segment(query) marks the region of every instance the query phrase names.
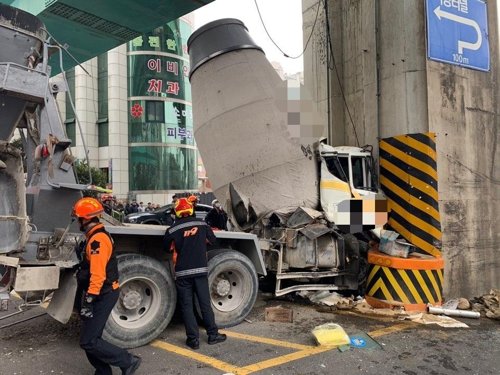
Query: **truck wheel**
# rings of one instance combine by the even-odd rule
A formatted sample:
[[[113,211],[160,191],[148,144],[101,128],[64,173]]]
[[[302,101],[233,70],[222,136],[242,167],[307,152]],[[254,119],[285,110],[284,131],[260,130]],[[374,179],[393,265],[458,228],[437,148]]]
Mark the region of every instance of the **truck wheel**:
[[[217,326],[222,328],[234,326],[242,322],[250,312],[254,305],[257,296],[258,288],[258,280],[257,273],[252,262],[244,255],[235,251],[228,251],[216,255],[208,261],[208,276],[212,305]]]
[[[107,322],[103,335],[106,340],[122,348],[133,348],[147,344],[158,336],[166,328],[174,313],[176,305],[176,291],[174,281],[168,269],[157,260],[145,255],[118,255],[118,266],[120,277],[120,296]]]

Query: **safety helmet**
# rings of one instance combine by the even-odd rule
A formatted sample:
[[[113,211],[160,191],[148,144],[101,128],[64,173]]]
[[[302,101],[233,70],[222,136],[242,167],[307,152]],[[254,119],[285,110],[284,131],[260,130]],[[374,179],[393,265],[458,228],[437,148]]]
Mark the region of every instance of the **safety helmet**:
[[[215,206],[216,203],[218,203],[220,202],[216,199],[214,199],[211,203],[212,206]]]
[[[85,197],[78,200],[75,204],[73,208],[72,216],[79,218],[87,219],[87,220],[98,216],[104,212],[102,204],[96,199],[89,197]]]
[[[194,195],[191,195],[187,197],[187,199],[190,203],[195,204],[198,202],[198,197]]]
[[[180,198],[176,201],[174,211],[175,209],[175,214],[178,218],[186,216],[190,216],[193,214],[194,210],[193,205],[189,200],[188,198],[182,197],[184,198]]]

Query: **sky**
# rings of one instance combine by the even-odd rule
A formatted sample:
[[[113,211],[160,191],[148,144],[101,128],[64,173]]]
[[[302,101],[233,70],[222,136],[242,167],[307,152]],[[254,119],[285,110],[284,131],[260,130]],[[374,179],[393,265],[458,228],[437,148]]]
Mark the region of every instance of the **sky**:
[[[302,57],[296,59],[286,58],[273,43],[267,35],[259,16],[255,3],[257,1],[264,24],[275,43],[288,55],[294,57],[300,55],[303,49],[302,36],[302,0],[216,0],[193,12],[195,30],[207,23],[222,18],[235,18],[240,20],[244,23],[253,39],[264,51],[268,60],[280,62],[285,73],[292,74],[303,70],[303,62]]]

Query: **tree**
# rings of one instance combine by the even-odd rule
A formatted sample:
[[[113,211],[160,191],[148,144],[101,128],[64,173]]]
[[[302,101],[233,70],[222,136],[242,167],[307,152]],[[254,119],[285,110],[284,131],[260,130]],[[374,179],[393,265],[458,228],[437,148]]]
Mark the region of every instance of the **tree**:
[[[86,161],[76,160],[74,164],[76,175],[80,184],[90,184],[89,171],[92,178],[92,184],[102,188],[106,188],[107,181],[107,177],[105,173],[99,169],[94,167],[90,167]],[[86,196],[89,196],[96,197],[98,192],[94,191],[87,190],[82,193]]]
[[[26,158],[26,156],[24,150],[23,143],[21,138],[17,138],[10,141],[11,145],[17,148],[21,151],[21,156],[23,165],[23,169],[26,174],[27,169]]]

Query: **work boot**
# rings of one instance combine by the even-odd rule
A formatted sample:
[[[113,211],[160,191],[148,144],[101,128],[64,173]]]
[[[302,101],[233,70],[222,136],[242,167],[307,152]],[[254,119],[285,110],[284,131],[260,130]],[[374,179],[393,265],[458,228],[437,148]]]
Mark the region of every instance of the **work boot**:
[[[208,338],[208,344],[211,345],[212,345],[225,341],[227,337],[226,334],[220,334],[218,333],[214,335],[210,335]]]
[[[122,375],[133,375],[139,367],[142,361],[142,358],[134,355],[133,354],[130,366],[124,369],[122,367]]]
[[[195,350],[199,349],[199,340],[195,338],[196,339],[192,339],[188,338],[186,341],[186,345],[190,347],[191,349]]]

